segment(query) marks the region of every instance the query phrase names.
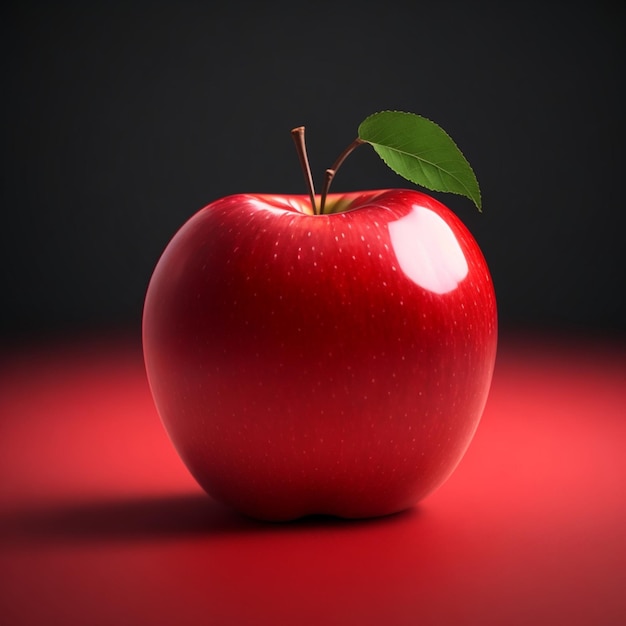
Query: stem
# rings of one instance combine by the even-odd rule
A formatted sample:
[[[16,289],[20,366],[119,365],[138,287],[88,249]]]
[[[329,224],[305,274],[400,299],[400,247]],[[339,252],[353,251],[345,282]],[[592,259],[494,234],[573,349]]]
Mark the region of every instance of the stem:
[[[318,214],[315,198],[315,193],[314,184],[307,154],[305,140],[305,128],[303,126],[292,129],[291,133],[295,143],[298,155],[308,188],[312,209],[314,215]]]
[[[332,167],[326,170],[324,185],[322,190],[320,206],[320,214],[323,214],[327,197],[331,183],[338,169],[349,155],[358,147],[366,142],[357,137],[338,157],[332,166]]]

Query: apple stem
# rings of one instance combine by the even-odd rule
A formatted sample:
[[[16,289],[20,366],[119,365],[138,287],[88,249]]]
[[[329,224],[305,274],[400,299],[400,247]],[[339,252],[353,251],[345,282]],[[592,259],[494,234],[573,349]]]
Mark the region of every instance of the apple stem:
[[[292,129],[291,133],[295,143],[300,162],[308,188],[312,210],[314,215],[318,214],[315,198],[315,191],[314,184],[306,148],[305,137],[305,127],[303,126]]]
[[[305,139],[305,126],[300,126],[291,130],[291,134],[294,140],[297,152],[307,185],[312,209],[314,215],[320,215],[324,213],[327,198],[331,183],[335,176],[338,169],[349,155],[358,147],[367,142],[357,137],[352,143],[348,145],[340,155],[336,159],[331,168],[326,170],[324,183],[319,208],[316,203],[314,183],[307,153]]]
[[[322,190],[320,206],[320,214],[324,213],[325,206],[327,197],[331,183],[338,169],[349,155],[359,146],[367,142],[357,137],[338,157],[331,168],[327,169],[325,173],[325,178],[324,185]]]

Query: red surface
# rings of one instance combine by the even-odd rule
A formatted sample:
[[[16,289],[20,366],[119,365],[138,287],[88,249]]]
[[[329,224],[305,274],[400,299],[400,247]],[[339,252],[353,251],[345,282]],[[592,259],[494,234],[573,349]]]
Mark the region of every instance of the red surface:
[[[623,624],[626,618],[626,351],[579,343],[548,346],[528,341],[501,345],[490,400],[472,447],[451,479],[413,511],[386,518],[358,522],[312,519],[286,524],[264,524],[247,520],[214,503],[199,490],[178,459],[159,422],[149,394],[138,346],[104,344],[5,354],[0,375],[0,624],[213,624],[412,624]]]

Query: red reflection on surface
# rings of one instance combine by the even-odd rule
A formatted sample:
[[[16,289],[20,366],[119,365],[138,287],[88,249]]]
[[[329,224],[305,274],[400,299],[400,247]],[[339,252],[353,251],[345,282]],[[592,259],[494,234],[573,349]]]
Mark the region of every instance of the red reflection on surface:
[[[176,455],[158,419],[147,386],[139,347],[125,344],[24,351],[5,358],[0,373],[0,621],[9,624],[326,624],[610,624],[625,619],[626,605],[622,588],[626,573],[626,459],[626,358],[624,351],[579,344],[552,346],[522,342],[502,346],[486,412],[470,450],[451,479],[416,509],[388,518],[356,522],[317,518],[286,524],[263,524],[250,521],[213,502],[199,490]]]

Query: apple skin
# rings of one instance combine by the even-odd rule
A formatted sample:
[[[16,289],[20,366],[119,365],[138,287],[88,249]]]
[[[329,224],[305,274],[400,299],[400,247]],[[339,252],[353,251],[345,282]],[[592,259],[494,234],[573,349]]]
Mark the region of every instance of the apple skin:
[[[399,189],[330,195],[327,206],[341,212],[313,216],[306,196],[238,195],[222,198],[189,218],[167,246],[154,271],[146,295],[143,323],[144,356],[149,383],[160,417],[178,453],[196,480],[212,497],[255,519],[282,521],[319,513],[353,519],[385,515],[409,508],[442,484],[458,465],[476,431],[488,394],[496,356],[497,316],[493,284],[483,256],[474,238],[452,212],[432,197],[416,191]]]

